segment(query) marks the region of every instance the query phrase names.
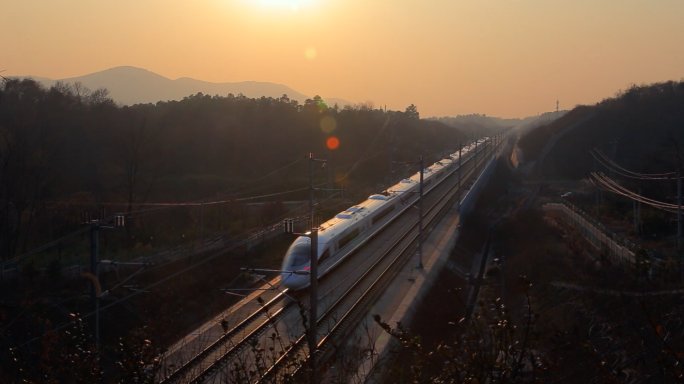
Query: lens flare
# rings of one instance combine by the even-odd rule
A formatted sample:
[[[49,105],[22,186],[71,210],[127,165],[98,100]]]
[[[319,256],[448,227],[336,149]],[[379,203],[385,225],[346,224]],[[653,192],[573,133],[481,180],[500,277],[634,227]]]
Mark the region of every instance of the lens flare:
[[[339,145],[339,140],[335,137],[330,137],[329,139],[328,137],[326,144],[328,148],[332,150],[336,149]]]
[[[337,125],[335,118],[331,116],[323,116],[321,119],[320,124],[319,124],[321,129],[324,133],[329,134],[333,132],[336,129]]]

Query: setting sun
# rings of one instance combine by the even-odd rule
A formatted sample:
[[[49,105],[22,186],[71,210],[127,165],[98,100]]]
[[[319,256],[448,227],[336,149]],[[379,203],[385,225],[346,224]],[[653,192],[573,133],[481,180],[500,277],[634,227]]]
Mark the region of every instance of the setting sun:
[[[683,383],[684,321],[684,218],[682,212],[684,169],[684,0],[429,0],[61,0],[0,0],[0,165],[0,384],[50,382],[177,384],[181,383],[416,382],[610,382]]]
[[[270,7],[279,8],[289,8],[293,10],[297,10],[300,6],[311,2],[311,0],[252,0],[261,5]]]

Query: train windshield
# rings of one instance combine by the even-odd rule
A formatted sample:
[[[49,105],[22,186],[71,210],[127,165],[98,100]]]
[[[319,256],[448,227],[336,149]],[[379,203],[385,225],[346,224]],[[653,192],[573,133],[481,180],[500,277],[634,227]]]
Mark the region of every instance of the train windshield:
[[[310,242],[295,242],[289,249],[286,255],[287,258],[289,258],[289,266],[299,266],[309,262],[310,260]]]

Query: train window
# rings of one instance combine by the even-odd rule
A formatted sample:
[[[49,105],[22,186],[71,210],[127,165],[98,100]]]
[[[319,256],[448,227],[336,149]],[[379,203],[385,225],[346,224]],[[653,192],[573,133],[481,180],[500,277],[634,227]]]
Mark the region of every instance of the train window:
[[[286,257],[289,257],[290,262],[289,263],[290,266],[300,266],[305,264],[309,262],[310,258],[311,250],[310,243],[306,242],[299,242],[292,245],[287,252]]]
[[[356,229],[350,232],[341,238],[338,242],[338,249],[340,249],[347,245],[350,242],[359,236],[360,230],[359,232],[359,228],[356,228]]]
[[[391,205],[378,213],[376,216],[374,216],[371,222],[371,225],[373,225],[379,221],[386,216],[395,209],[394,205]]]
[[[375,194],[377,195],[372,195],[367,199],[376,200],[387,200],[387,197],[383,195],[381,195]]]
[[[327,249],[321,256],[319,259],[319,265],[323,264],[326,260],[330,258],[330,249]]]
[[[428,181],[423,181],[423,186],[427,186],[427,185],[431,184],[432,180],[426,180]]]

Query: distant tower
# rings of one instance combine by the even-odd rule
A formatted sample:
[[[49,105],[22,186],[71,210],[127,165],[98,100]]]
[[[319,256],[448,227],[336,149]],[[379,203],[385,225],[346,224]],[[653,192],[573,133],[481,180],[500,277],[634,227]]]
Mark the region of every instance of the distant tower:
[[[556,107],[556,118],[558,118],[559,112],[559,101],[557,98]]]

